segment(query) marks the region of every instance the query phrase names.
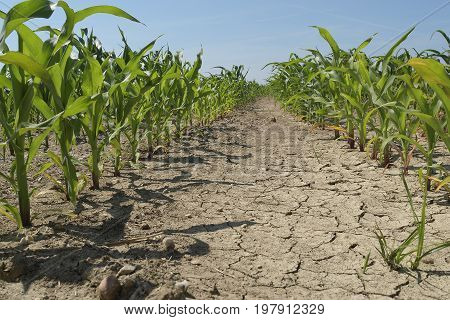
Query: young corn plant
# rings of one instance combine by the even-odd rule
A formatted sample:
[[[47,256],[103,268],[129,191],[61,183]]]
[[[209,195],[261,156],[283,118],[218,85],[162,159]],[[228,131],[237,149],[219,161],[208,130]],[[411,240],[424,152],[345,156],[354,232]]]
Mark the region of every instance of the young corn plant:
[[[333,54],[325,56],[317,50],[309,50],[310,55],[300,58],[292,53],[289,62],[273,64],[273,74],[269,79],[269,84],[275,96],[287,110],[302,116],[305,121],[322,124],[326,118],[334,118],[338,120],[330,127],[341,132],[340,126],[344,125],[350,147],[354,148],[354,142],[358,141],[361,152],[372,145],[372,157],[379,159],[383,166],[390,165],[392,149],[398,150],[403,163],[402,179],[406,188],[410,205],[414,215],[416,229],[398,246],[389,246],[381,230],[376,232],[380,245],[379,251],[388,264],[394,268],[401,268],[408,257],[412,269],[418,268],[423,258],[437,251],[449,247],[449,241],[427,248],[425,246],[425,237],[427,194],[431,180],[435,182],[437,190],[448,187],[449,179],[444,167],[434,164],[433,157],[437,145],[442,142],[449,149],[449,110],[450,84],[448,76],[448,66],[440,62],[448,60],[448,50],[442,53],[434,50],[425,50],[413,58],[410,51],[397,49],[413,31],[413,29],[404,34],[388,51],[384,56],[368,57],[361,50],[370,43],[372,38],[367,39],[359,47],[348,52],[342,51],[326,29],[316,27],[329,45]],[[408,171],[408,166],[416,149],[423,154],[427,163],[426,173],[419,172],[421,187],[424,193],[422,209],[420,216],[415,214],[411,195],[404,176]],[[440,168],[441,177],[432,176],[434,168]],[[421,130],[424,134],[426,146],[417,136]],[[449,43],[448,38],[443,32],[439,31]],[[356,130],[359,136],[352,134]]]
[[[406,83],[408,92],[416,103],[417,109],[406,109],[402,111],[417,118],[425,135],[427,143],[425,147],[420,143],[401,132],[393,136],[406,141],[417,148],[426,159],[427,167],[427,177],[432,177],[434,170],[433,154],[440,138],[450,152],[450,136],[448,132],[448,125],[450,110],[450,99],[448,98],[450,90],[450,81],[443,65],[437,61],[430,59],[413,58],[407,63],[417,71],[418,75],[412,76],[406,74],[400,77]],[[430,190],[431,186],[431,180],[427,179],[427,189]],[[425,80],[426,84],[418,82],[422,78]],[[430,92],[428,86],[433,89]],[[413,77],[416,79],[414,82]]]
[[[44,175],[75,204],[87,181],[74,154],[78,143],[86,141],[90,148],[88,164],[94,190],[99,188],[105,149],[111,145],[114,155],[114,173],[119,176],[122,165],[122,136],[128,137],[132,151],[132,162],[137,162],[139,155],[139,145],[143,137],[147,137],[149,157],[160,144],[167,144],[174,138],[179,138],[188,128],[220,117],[237,105],[248,101],[258,94],[259,84],[246,82],[243,66],[234,67],[230,70],[222,69],[221,74],[208,77],[199,74],[202,63],[201,52],[193,63],[184,61],[179,54],[174,54],[167,50],[152,52],[154,41],[138,52],[133,52],[129,47],[121,30],[125,48],[121,56],[104,50],[98,38],[86,29],[81,29],[81,37],[74,34],[75,25],[95,14],[108,14],[138,22],[133,16],[113,6],[93,6],[76,12],[65,1],[27,0],[16,5],[7,13],[0,12],[0,18],[5,19],[0,36],[0,62],[4,64],[0,72],[0,148],[5,159],[7,148],[14,159],[9,171],[0,175],[17,194],[18,207],[0,199],[0,213],[10,219],[15,221],[19,227],[31,225],[28,177],[32,162],[40,150],[41,144],[45,143],[45,152],[50,161],[42,165],[34,176]],[[50,20],[56,10],[61,10],[66,20],[60,29],[45,25],[33,31],[24,23],[37,18]],[[16,51],[11,51],[5,42],[12,33],[17,35],[18,42]],[[53,166],[61,171],[64,181],[60,183],[50,170]]]
[[[3,175],[17,192],[19,210],[14,210],[12,205],[2,202],[1,212],[8,217],[14,219],[19,227],[31,227],[30,202],[30,194],[27,175],[29,167],[37,153],[40,145],[52,130],[56,132],[60,141],[62,153],[62,159],[61,164],[65,167],[66,186],[71,200],[75,200],[73,195],[75,184],[76,170],[70,160],[69,147],[73,140],[73,130],[70,126],[70,118],[83,111],[90,98],[82,97],[78,99],[73,99],[69,92],[74,88],[67,85],[71,83],[70,79],[63,78],[70,74],[68,68],[72,46],[69,44],[75,24],[96,13],[109,13],[128,18],[135,19],[119,9],[109,6],[98,6],[89,8],[76,12],[69,7],[64,1],[53,2],[41,0],[24,1],[16,5],[7,13],[0,13],[4,21],[3,28],[0,37],[0,47],[3,52],[0,56],[0,61],[6,65],[11,78],[11,82],[15,119],[14,124],[2,117],[0,121],[6,132],[8,141],[14,150],[15,158],[11,168],[15,170],[15,175]],[[67,18],[62,30],[53,32],[58,35],[56,39],[50,39],[44,42],[23,23],[36,18],[49,19],[57,8],[62,8]],[[29,124],[34,106],[48,119],[40,124]],[[17,51],[10,51],[5,42],[8,36],[15,31],[17,35],[18,41]],[[45,101],[39,96],[38,92],[41,87],[45,87],[45,94],[49,100]],[[29,132],[42,131],[36,138]],[[27,137],[29,141],[28,152],[26,144]]]
[[[422,204],[421,208],[420,215],[417,215],[413,203],[412,196],[404,175],[402,173],[402,180],[406,190],[411,210],[413,215],[415,226],[414,230],[410,233],[408,237],[397,246],[392,246],[388,244],[388,240],[380,229],[375,233],[379,243],[379,248],[376,248],[388,266],[395,270],[401,269],[405,267],[405,262],[408,258],[408,266],[413,270],[418,269],[422,260],[426,257],[436,252],[450,247],[450,241],[447,241],[427,247],[425,246],[427,195],[428,195],[427,184],[428,177],[424,177],[422,170],[419,170],[419,181],[423,194]]]

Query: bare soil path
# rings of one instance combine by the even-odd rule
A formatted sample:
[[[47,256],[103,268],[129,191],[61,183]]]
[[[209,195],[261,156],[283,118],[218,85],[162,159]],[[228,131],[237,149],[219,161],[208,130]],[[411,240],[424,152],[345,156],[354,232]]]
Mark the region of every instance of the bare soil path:
[[[124,287],[122,291],[123,298],[160,298],[169,296],[172,283],[184,280],[189,282],[188,297],[205,299],[450,299],[450,253],[444,250],[427,260],[421,271],[407,274],[389,270],[375,250],[376,242],[373,232],[377,225],[388,235],[402,240],[410,229],[412,217],[397,168],[385,170],[367,160],[366,154],[347,149],[346,143],[332,140],[332,132],[313,129],[303,124],[284,112],[271,99],[262,99],[251,106],[237,110],[230,116],[172,146],[169,154],[159,156],[139,169],[127,169],[121,178],[113,178],[107,166],[103,191],[85,191],[72,219],[58,214],[74,211],[48,186],[43,186],[33,205],[37,214],[36,225],[29,233],[33,235],[33,242],[25,247],[19,245],[12,225],[0,226],[0,261],[18,269],[25,264],[18,282],[0,280],[0,299],[96,299],[95,289],[103,277],[128,264],[138,267],[134,273],[119,278]],[[430,194],[428,242],[450,238],[450,210],[440,194]],[[160,241],[165,237],[172,237],[176,245],[175,253],[167,253]],[[371,251],[370,265],[365,275],[361,272],[364,256]],[[420,193],[413,187],[416,205],[420,204]],[[416,177],[410,176],[410,185],[417,186]]]

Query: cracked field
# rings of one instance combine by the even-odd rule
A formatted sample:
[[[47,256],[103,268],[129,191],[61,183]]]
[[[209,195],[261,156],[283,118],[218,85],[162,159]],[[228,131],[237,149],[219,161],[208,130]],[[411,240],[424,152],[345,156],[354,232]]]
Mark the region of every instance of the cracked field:
[[[168,153],[156,156],[152,161],[142,162],[139,168],[126,168],[120,178],[112,177],[112,168],[106,164],[101,191],[85,190],[76,208],[71,207],[45,180],[33,181],[40,190],[33,200],[34,227],[27,231],[34,240],[25,246],[19,244],[21,235],[14,231],[14,225],[2,220],[0,228],[0,260],[19,269],[17,279],[0,280],[0,299],[95,299],[97,286],[105,276],[118,272],[125,264],[138,267],[134,273],[119,278],[123,286],[122,298],[142,299],[167,298],[174,283],[185,280],[189,282],[187,298],[209,299],[450,299],[450,255],[448,250],[439,252],[426,260],[418,272],[390,271],[376,251],[377,241],[373,231],[378,227],[393,241],[405,238],[411,229],[412,217],[397,166],[384,170],[360,151],[348,150],[346,142],[333,140],[333,133],[307,126],[283,111],[270,99],[262,99],[250,106],[236,110],[227,118],[217,121],[210,127],[193,131],[181,141],[170,146]],[[430,193],[426,242],[430,244],[450,238],[450,210],[441,193]],[[417,178],[412,174],[408,177],[416,206],[420,206],[421,197],[417,187]],[[176,248],[174,252],[167,252],[161,243],[165,237],[173,238]],[[361,271],[364,258],[370,252],[369,266],[365,274]],[[80,158],[87,154],[80,145]],[[449,158],[446,154],[441,160],[449,164]]]

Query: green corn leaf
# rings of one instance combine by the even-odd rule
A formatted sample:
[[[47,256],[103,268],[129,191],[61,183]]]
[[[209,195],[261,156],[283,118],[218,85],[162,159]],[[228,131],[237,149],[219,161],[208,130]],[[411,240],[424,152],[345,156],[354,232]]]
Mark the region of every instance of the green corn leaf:
[[[63,169],[63,163],[60,157],[55,153],[51,151],[48,151],[47,154],[56,166],[57,166],[61,169]]]
[[[55,8],[54,4],[50,1],[44,0],[27,0],[29,1],[24,1],[16,5],[10,9],[4,18],[4,22],[2,30],[0,34],[0,45],[4,50],[5,41],[8,36],[19,26],[31,19],[38,18],[42,18],[47,19],[51,17],[53,13]]]
[[[91,98],[93,97],[81,96],[69,105],[65,111],[62,116],[63,118],[67,118],[78,114],[86,111],[92,103],[93,99]]]
[[[9,176],[4,174],[1,172],[0,173],[0,178],[2,178],[10,184],[12,188],[16,190],[17,188],[17,184],[14,178],[14,177]]]
[[[99,93],[102,86],[104,78],[100,64],[97,60],[90,56],[86,56],[87,63],[85,71],[83,74],[82,90],[84,95],[89,96],[93,96]]]
[[[326,40],[330,46],[330,47],[332,50],[335,60],[338,61],[340,56],[340,49],[337,43],[331,35],[329,31],[326,29],[318,26],[314,26],[312,27],[318,29],[320,34],[322,37],[322,38]]]
[[[385,75],[388,66],[394,52],[398,47],[401,43],[403,43],[414,30],[416,28],[412,28],[401,37],[389,50],[383,58],[382,65],[382,74]]]
[[[0,214],[4,216],[8,219],[16,223],[19,230],[23,228],[22,223],[21,217],[17,208],[11,205],[4,200],[0,200]]]
[[[43,99],[38,96],[35,96],[33,100],[33,103],[37,110],[43,114],[46,119],[49,119],[55,116],[54,112],[53,111]]]
[[[438,119],[430,115],[422,113],[418,111],[410,110],[407,111],[407,112],[414,115],[429,126],[441,137],[448,150],[450,150],[450,135],[446,133],[444,128],[442,126]]]
[[[16,32],[20,35],[22,40],[24,44],[24,51],[23,53],[29,56],[34,58],[37,62],[45,66],[49,57],[49,53],[47,49],[49,42],[45,43],[42,40],[38,35],[25,25],[21,25],[16,28]]]
[[[147,45],[140,51],[128,62],[123,71],[125,73],[130,73],[134,72],[135,73],[141,70],[139,68],[139,63],[140,63],[144,55],[153,48],[156,42],[160,37],[158,37],[158,38],[154,40]]]
[[[422,259],[427,256],[438,251],[445,249],[450,247],[450,241],[448,241],[429,249],[424,253],[423,254],[420,258],[421,259]]]
[[[412,66],[416,71],[423,79],[429,83],[439,84],[440,85],[447,88],[450,88],[450,80],[447,72],[442,64],[437,61],[433,59],[413,58],[408,61],[408,65]]]
[[[450,185],[450,176],[447,176],[444,180],[440,182],[438,186],[436,187],[436,191],[438,191],[444,187],[448,185]]]
[[[357,108],[358,106],[359,108],[359,104],[356,100],[356,99],[349,95],[344,93],[341,93],[341,96],[345,98],[352,106]]]
[[[446,41],[448,46],[450,47],[450,37],[442,30],[438,30],[434,33],[438,33],[442,35]],[[432,37],[434,35],[433,33]]]
[[[11,80],[4,75],[0,75],[0,86],[1,88],[5,88],[12,89],[12,85]]]
[[[450,79],[446,70],[442,64],[435,60],[431,59],[414,58],[408,61],[408,65],[412,66],[416,71],[425,81],[431,85],[437,85],[443,88],[446,94],[448,99],[450,99]]]
[[[25,133],[35,131],[41,129],[46,129],[49,127],[53,126],[59,119],[62,114],[62,113],[56,115],[51,118],[39,123],[22,123],[20,127],[16,132],[20,135],[24,135]]]
[[[384,139],[381,145],[381,150],[384,150],[389,143],[396,139],[402,139],[407,141],[412,144],[416,146],[419,151],[426,157],[428,157],[429,152],[418,142],[409,137],[402,134],[396,134]]]
[[[51,82],[50,76],[46,69],[32,58],[26,55],[19,52],[8,52],[0,56],[0,62],[7,64],[15,65],[21,68],[32,75],[37,77],[41,79],[46,82]]]
[[[362,127],[364,132],[367,134],[367,127],[368,123],[372,116],[380,107],[376,107],[371,110],[364,116],[363,121],[363,125]]]
[[[37,32],[49,32],[49,33],[51,37],[58,36],[61,34],[61,31],[55,28],[53,28],[50,26],[43,26],[38,28],[37,28],[32,31]]]
[[[41,175],[49,169],[55,165],[55,163],[53,162],[46,162],[48,163],[44,163],[37,172],[33,175],[33,179]]]
[[[68,4],[64,1],[59,1],[57,2],[57,6],[62,8],[64,11],[66,15],[66,20],[62,29],[62,31],[58,37],[58,40],[53,50],[53,53],[57,52],[70,38],[72,36],[75,25],[75,14],[74,10],[70,8]]]
[[[55,188],[62,193],[66,193],[66,191],[64,185],[54,177],[46,172],[44,172],[43,175],[54,184]]]
[[[356,54],[357,54],[363,50],[366,46],[370,44],[370,43],[373,39],[375,35],[372,36],[364,41],[358,46],[356,50]]]
[[[27,170],[28,170],[34,158],[39,150],[40,147],[44,140],[53,129],[53,127],[49,127],[43,132],[32,140],[32,142],[29,147],[28,156],[26,164]]]
[[[140,23],[140,21],[127,13],[124,11],[114,6],[102,5],[100,6],[93,6],[79,11],[75,13],[75,15],[74,20],[75,24],[80,22],[92,15],[97,14],[108,14],[123,18],[130,20],[134,22]]]

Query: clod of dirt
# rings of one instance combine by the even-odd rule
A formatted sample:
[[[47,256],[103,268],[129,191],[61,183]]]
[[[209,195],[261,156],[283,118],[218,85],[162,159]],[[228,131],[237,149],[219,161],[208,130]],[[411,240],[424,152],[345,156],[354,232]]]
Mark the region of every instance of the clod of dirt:
[[[153,300],[185,300],[188,295],[188,294],[183,288],[172,283],[169,283],[153,291],[149,298]]]
[[[183,281],[175,283],[174,288],[178,290],[180,290],[184,292],[188,292],[187,291],[189,284],[186,280],[183,280]]]
[[[33,240],[33,237],[29,235],[24,236],[20,241],[19,244],[22,246],[26,246],[30,244]]]
[[[271,122],[276,123],[277,121],[277,120],[274,116],[271,120]]]
[[[434,259],[428,258],[430,259],[424,259],[422,260],[424,264],[433,265],[434,265],[435,261],[434,263]]]
[[[15,256],[15,257],[0,261],[0,280],[8,282],[16,282],[22,275],[26,273],[27,266],[26,262],[24,258],[20,256]]]
[[[53,229],[47,226],[44,226],[40,228],[36,235],[36,237],[40,237],[38,238],[45,237],[50,237],[54,235],[55,233]]]
[[[121,285],[116,276],[112,275],[109,275],[103,279],[97,289],[97,293],[99,297],[100,300],[112,300],[117,299],[120,293],[121,289]]]
[[[193,259],[195,260],[191,260],[191,264],[196,265],[201,265],[201,262],[199,260]]]
[[[123,283],[121,291],[120,298],[123,300],[125,300],[129,299],[136,290],[137,289],[137,285],[135,281],[133,279],[127,278]]]
[[[117,278],[123,275],[128,275],[132,274],[136,271],[137,267],[132,265],[126,265],[122,267],[117,274]]]
[[[166,250],[166,251],[171,252],[175,250],[175,243],[173,239],[171,238],[164,238],[162,244],[163,242],[163,245]]]
[[[146,298],[151,290],[154,286],[150,283],[145,281],[136,281],[135,285],[135,289],[134,291],[129,298],[129,300],[138,300]]]

